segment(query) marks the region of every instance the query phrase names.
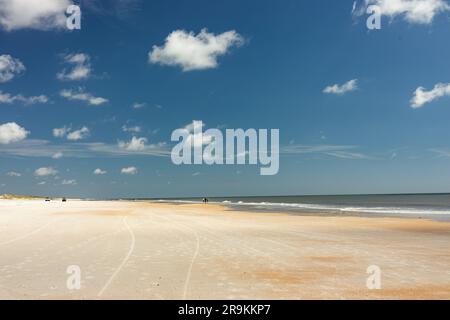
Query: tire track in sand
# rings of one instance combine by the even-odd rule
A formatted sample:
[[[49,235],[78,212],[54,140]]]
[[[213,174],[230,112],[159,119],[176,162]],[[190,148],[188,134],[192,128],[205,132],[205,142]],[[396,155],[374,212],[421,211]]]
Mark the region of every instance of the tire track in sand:
[[[126,228],[130,234],[131,238],[131,242],[130,247],[127,254],[124,258],[121,263],[115,271],[108,280],[104,286],[96,296],[101,297],[108,288],[115,278],[117,276],[128,261],[130,257],[134,250],[135,244],[135,235],[133,231],[127,222],[127,217],[124,217],[122,221]]]
[[[192,273],[193,268],[196,260],[199,254],[200,248],[200,238],[198,234],[195,230],[190,227],[186,226],[186,225],[165,216],[160,215],[153,212],[151,212],[152,215],[169,222],[178,227],[182,231],[186,232],[186,230],[187,230],[195,236],[196,242],[196,247],[188,268],[184,285],[183,290],[182,300],[186,300],[190,284],[190,281]]]
[[[51,224],[55,222],[54,220],[52,221],[50,221],[46,224],[28,233],[18,237],[12,239],[1,243],[0,242],[0,246],[10,244],[27,238],[39,232],[47,227]]]

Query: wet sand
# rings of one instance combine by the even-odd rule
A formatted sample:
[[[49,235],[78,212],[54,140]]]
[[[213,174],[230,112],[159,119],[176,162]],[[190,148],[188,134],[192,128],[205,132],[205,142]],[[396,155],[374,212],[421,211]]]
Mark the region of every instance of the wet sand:
[[[285,214],[230,211],[223,207],[214,205],[178,205],[132,202],[95,202],[79,201],[59,202],[0,200],[0,299],[450,299],[450,223],[421,219],[299,216]],[[367,267],[375,265],[381,269],[381,290],[369,290],[366,285]],[[70,290],[67,286],[68,266],[78,266],[81,272],[81,289]]]

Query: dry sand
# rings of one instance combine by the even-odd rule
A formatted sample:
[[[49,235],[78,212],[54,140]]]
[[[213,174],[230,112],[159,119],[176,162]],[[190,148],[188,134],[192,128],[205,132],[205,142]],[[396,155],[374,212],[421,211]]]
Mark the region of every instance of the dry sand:
[[[178,205],[123,202],[98,202],[70,201],[66,203],[37,201],[0,200],[0,299],[375,299],[429,299],[450,299],[450,223],[414,219],[298,216],[283,214],[236,212],[214,205]],[[371,265],[378,265],[382,271],[382,290],[368,290],[366,286],[366,268]],[[81,268],[81,290],[68,290],[67,285],[67,268],[74,265]]]

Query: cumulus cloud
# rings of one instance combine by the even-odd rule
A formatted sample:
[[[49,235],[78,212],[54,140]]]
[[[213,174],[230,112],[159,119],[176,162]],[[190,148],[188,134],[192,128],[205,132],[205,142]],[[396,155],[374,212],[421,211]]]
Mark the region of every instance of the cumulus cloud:
[[[7,175],[7,176],[12,177],[21,177],[22,175],[22,174],[17,172],[11,171],[12,172],[8,172]]]
[[[96,97],[89,93],[87,93],[83,90],[81,89],[77,91],[78,92],[71,90],[62,90],[60,93],[61,96],[69,100],[73,100],[82,101],[87,103],[90,105],[95,105],[95,106],[104,104],[108,102],[108,99],[100,97]]]
[[[11,80],[16,76],[24,72],[26,69],[22,62],[19,60],[9,55],[0,55],[0,83],[4,83],[9,81]]]
[[[54,128],[52,131],[54,137],[59,138],[66,138],[71,141],[78,141],[87,138],[90,134],[90,129],[85,126],[77,130],[73,131],[70,127],[64,126],[65,127],[58,128]]]
[[[71,141],[78,141],[84,139],[88,137],[90,133],[90,130],[86,127],[82,127],[81,129],[71,132],[67,135],[67,139]]]
[[[187,138],[185,139],[185,143],[192,146],[196,148],[199,148],[205,145],[211,144],[213,141],[213,136],[209,135],[202,131],[205,126],[205,125],[202,121],[198,121],[194,120],[193,122],[187,125],[183,128],[188,134]]]
[[[107,171],[103,170],[99,168],[98,168],[94,170],[93,174],[96,175],[103,175],[107,174]]]
[[[138,169],[135,167],[129,167],[127,168],[122,168],[121,171],[122,174],[132,175],[136,175],[138,173]]]
[[[41,103],[41,104],[46,103],[49,101],[48,97],[44,95],[26,97],[21,94],[16,95],[12,95],[8,93],[5,93],[0,90],[0,103],[12,104],[17,102],[22,103],[26,105],[29,105]]]
[[[59,172],[55,169],[51,167],[42,167],[40,168],[35,170],[35,175],[39,177],[54,176],[56,176],[58,173]]]
[[[0,125],[0,144],[8,144],[24,140],[28,136],[30,132],[24,129],[24,128],[13,122],[9,123],[8,123]]]
[[[64,81],[76,81],[88,79],[90,76],[92,71],[90,61],[90,56],[86,54],[82,53],[75,54],[69,54],[64,57],[64,62],[72,67],[68,70],[64,69],[56,75],[58,79]]]
[[[207,31],[207,29],[203,29],[200,33],[196,35],[192,32],[188,32],[184,30],[178,30],[174,31],[167,37],[163,46],[153,46],[153,50],[149,52],[149,63],[171,66],[177,66],[181,67],[183,71],[201,70],[215,68],[218,66],[217,57],[224,55],[233,47],[242,45],[244,41],[243,37],[234,30],[226,32],[216,35]]]
[[[148,141],[146,138],[142,138],[132,137],[131,141],[129,142],[127,142],[119,141],[118,145],[120,146],[118,147],[129,151],[143,151],[148,147],[146,146]]]
[[[432,101],[445,96],[450,96],[450,83],[437,83],[432,90],[428,91],[423,87],[419,87],[415,90],[413,98],[411,100],[411,108],[421,108],[426,104],[432,102]]]
[[[357,83],[358,81],[357,79],[353,79],[341,85],[337,84],[331,85],[332,86],[327,86],[323,91],[323,93],[332,94],[342,95],[348,92],[350,92],[358,89]]]
[[[445,0],[364,0],[359,6],[355,4],[353,12],[356,15],[364,15],[368,6],[375,5],[380,8],[382,14],[391,18],[399,16],[403,17],[407,22],[415,24],[428,24],[432,22],[435,16],[443,12],[450,10],[450,7]]]
[[[54,137],[61,138],[65,137],[70,130],[71,129],[65,126],[61,128],[54,128],[52,131]]]
[[[65,11],[73,2],[69,0],[0,0],[0,26],[7,31],[11,31],[21,29],[28,29],[47,30],[64,28],[66,25],[66,20]]]

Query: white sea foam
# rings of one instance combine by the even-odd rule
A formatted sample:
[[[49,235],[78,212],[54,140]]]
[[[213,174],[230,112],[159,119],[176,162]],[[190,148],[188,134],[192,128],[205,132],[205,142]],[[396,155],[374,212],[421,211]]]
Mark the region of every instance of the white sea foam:
[[[382,206],[374,207],[327,205],[305,203],[261,202],[247,202],[241,201],[233,202],[229,200],[223,200],[225,201],[218,202],[210,201],[210,203],[221,204],[229,206],[237,206],[241,207],[243,206],[252,207],[258,209],[266,209],[268,210],[283,209],[303,211],[309,210],[316,211],[332,212],[353,213],[370,213],[375,214],[398,215],[450,215],[450,208],[444,209],[446,208],[414,207],[380,207]],[[201,203],[201,201],[185,200],[161,200],[165,202],[182,203]]]

